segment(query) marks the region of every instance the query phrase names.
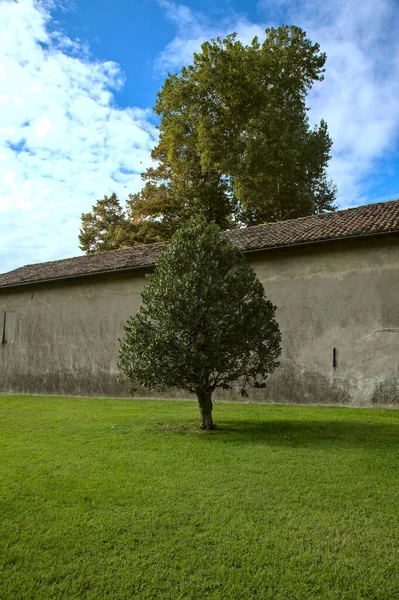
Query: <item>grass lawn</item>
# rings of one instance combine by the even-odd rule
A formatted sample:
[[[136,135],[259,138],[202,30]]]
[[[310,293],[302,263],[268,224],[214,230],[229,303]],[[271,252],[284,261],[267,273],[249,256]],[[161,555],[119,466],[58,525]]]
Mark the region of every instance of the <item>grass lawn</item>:
[[[302,599],[399,599],[399,411],[225,404],[215,404],[216,432],[200,431],[196,404],[188,402],[22,397],[0,397],[0,599],[131,599]]]

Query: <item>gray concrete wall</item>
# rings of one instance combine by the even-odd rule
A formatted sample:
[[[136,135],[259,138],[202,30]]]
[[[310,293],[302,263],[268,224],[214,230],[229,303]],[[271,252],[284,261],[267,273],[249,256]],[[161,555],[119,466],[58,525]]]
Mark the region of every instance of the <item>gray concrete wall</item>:
[[[266,389],[250,391],[250,401],[364,405],[399,405],[399,239],[393,237],[258,254],[248,258],[265,287],[268,298],[278,306],[277,317],[282,331],[283,349],[280,368],[269,378]],[[103,396],[127,396],[127,388],[117,383],[118,337],[123,336],[123,323],[139,308],[141,292],[145,283],[144,273],[133,272],[125,275],[115,274],[71,281],[0,290],[0,338],[4,312],[6,312],[6,343],[0,345],[0,392],[5,393],[25,393]],[[240,400],[236,391],[218,393],[220,399]],[[186,392],[169,394],[174,397],[187,397]],[[336,367],[333,366],[333,348],[336,348]],[[145,390],[140,390],[140,396],[150,396]]]

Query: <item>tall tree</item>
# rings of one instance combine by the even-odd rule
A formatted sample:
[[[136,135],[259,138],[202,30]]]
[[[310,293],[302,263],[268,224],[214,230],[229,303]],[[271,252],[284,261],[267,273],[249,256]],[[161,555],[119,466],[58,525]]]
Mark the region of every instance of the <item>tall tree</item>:
[[[160,116],[159,141],[151,154],[156,163],[143,174],[144,186],[140,192],[130,196],[125,216],[131,227],[129,235],[122,238],[125,245],[169,239],[174,232],[193,215],[201,211],[209,222],[214,221],[223,229],[299,217],[333,210],[336,191],[335,185],[326,176],[332,143],[324,120],[318,126],[310,127],[306,97],[314,82],[322,80],[326,55],[306,37],[306,33],[298,27],[283,26],[277,29],[268,29],[263,44],[255,37],[250,45],[243,45],[234,34],[204,43],[201,52],[194,54],[192,65],[182,68],[181,73],[168,75],[158,96],[154,111]],[[93,212],[86,222],[87,227],[95,217]]]
[[[150,218],[168,218],[172,215],[181,219],[201,208],[207,219],[214,220],[223,230],[238,224],[249,225],[304,216],[333,209],[336,190],[326,173],[332,143],[324,121],[311,129],[305,97],[315,81],[322,81],[326,57],[316,45],[306,38],[306,33],[298,27],[284,27],[266,30],[266,39],[261,45],[256,37],[248,47],[239,42],[234,34],[202,44],[202,52],[194,54],[193,64],[182,69],[181,73],[168,76],[158,96],[155,111],[161,117],[159,142],[152,155],[159,163],[143,175],[146,184],[141,192],[133,197],[135,211]]]
[[[264,387],[266,377],[278,364],[277,360],[280,353],[280,332],[275,317],[275,306],[265,298],[264,288],[242,254],[220,231],[214,223],[208,224],[203,217],[192,219],[176,234],[159,260],[155,271],[143,292],[141,308],[126,324],[124,338],[121,342],[119,367],[132,383],[159,390],[176,387],[197,395],[201,416],[201,429],[213,429],[212,408],[212,394],[216,388],[228,389],[234,381],[239,381],[241,393],[245,396],[247,386]]]

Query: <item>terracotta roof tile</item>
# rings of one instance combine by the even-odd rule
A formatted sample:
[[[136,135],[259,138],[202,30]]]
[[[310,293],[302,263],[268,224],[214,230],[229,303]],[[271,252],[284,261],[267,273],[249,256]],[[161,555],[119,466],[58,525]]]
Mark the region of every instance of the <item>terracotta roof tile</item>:
[[[265,251],[286,247],[346,239],[389,234],[399,234],[399,200],[367,205],[339,211],[240,229],[227,231],[226,234],[237,247],[244,252]],[[61,260],[25,266],[0,276],[0,288],[52,280],[59,280],[116,271],[146,268],[153,266],[161,253],[166,248],[166,243],[157,243]]]
[[[323,241],[362,237],[369,235],[377,235],[393,233],[399,233],[399,200],[372,204],[344,210],[305,217],[269,224],[265,224],[238,230],[234,230],[227,232],[231,240],[242,250],[246,252],[257,250],[265,250],[282,247],[316,243]]]

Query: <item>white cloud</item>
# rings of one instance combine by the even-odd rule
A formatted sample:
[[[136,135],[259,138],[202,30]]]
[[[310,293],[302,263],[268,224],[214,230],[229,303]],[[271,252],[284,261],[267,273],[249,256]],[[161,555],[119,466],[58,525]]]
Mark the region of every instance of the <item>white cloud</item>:
[[[75,255],[79,252],[77,239],[81,213],[88,210],[97,198],[115,191],[124,199],[127,191],[137,191],[142,184],[139,174],[151,163],[150,153],[158,134],[150,120],[151,112],[133,108],[119,109],[114,106],[112,91],[123,86],[123,76],[118,65],[111,62],[99,62],[90,58],[86,48],[56,32],[50,30],[51,18],[43,3],[32,0],[2,1],[0,5],[0,103],[0,272],[29,263]]]
[[[263,9],[264,23],[253,24],[239,16],[233,14],[216,25],[185,7],[166,0],[162,0],[167,16],[178,25],[177,35],[159,57],[158,66],[163,72],[179,69],[183,64],[190,64],[193,51],[198,51],[204,40],[236,31],[243,42],[248,43],[256,34],[262,41],[266,27],[277,26],[283,22],[301,26],[306,30],[310,39],[318,42],[327,56],[325,81],[316,84],[310,94],[308,102],[311,109],[309,115],[311,123],[319,122],[322,118],[327,121],[330,134],[333,140],[333,154],[329,170],[339,189],[339,206],[344,207],[375,200],[367,197],[368,188],[373,178],[371,174],[376,161],[386,158],[399,146],[399,14],[397,0],[269,0],[260,0],[259,9]]]
[[[325,80],[313,90],[310,96],[311,118],[316,121],[325,117],[334,143],[331,174],[339,182],[341,206],[347,206],[367,201],[367,186],[364,180],[370,176],[377,161],[388,157],[398,145],[399,138],[399,19],[397,0],[364,0],[360,3],[353,0],[331,0],[320,5],[309,1],[303,7],[295,7],[291,17],[307,30],[309,37],[318,41],[327,55]]]

